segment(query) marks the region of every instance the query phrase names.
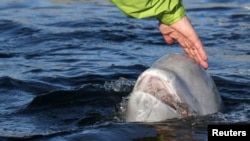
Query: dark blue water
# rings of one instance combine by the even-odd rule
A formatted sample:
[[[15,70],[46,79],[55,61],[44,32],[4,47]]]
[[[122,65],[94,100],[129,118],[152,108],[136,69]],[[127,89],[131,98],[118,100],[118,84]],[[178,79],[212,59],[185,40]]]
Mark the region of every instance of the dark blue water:
[[[165,44],[157,28],[158,23],[156,19],[149,19],[139,20],[128,18],[115,7],[107,1],[98,1],[42,0],[0,0],[0,140],[6,141],[17,140],[48,141],[107,140],[126,141],[133,140],[137,141],[172,140],[207,140],[207,125],[211,123],[250,123],[250,14],[250,4],[248,0],[230,1],[215,1],[211,0],[195,1],[185,1],[188,15],[201,38],[208,54],[210,67],[208,71],[213,77],[224,102],[224,112],[202,117],[192,117],[184,119],[175,119],[155,124],[137,124],[124,122],[122,117],[123,101],[130,92],[138,75],[160,57],[169,53],[183,52],[177,43],[170,46]]]

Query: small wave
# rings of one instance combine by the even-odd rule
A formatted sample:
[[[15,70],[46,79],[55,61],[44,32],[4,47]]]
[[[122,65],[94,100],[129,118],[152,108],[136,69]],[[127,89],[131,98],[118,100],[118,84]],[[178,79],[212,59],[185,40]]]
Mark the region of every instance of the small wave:
[[[117,80],[115,80],[108,82],[107,80],[104,85],[105,90],[109,91],[122,92],[127,92],[127,93],[131,92],[133,87],[135,83],[136,82],[133,82],[125,78],[121,77]]]
[[[11,58],[16,56],[16,54],[14,53],[0,53],[0,58]]]
[[[227,94],[227,96],[225,97],[231,98],[229,97],[237,99],[239,98],[242,99],[250,99],[249,95],[250,85],[246,78],[241,78],[240,76],[236,76],[239,79],[241,79],[241,81],[235,81],[234,78],[235,76],[231,76],[233,75],[229,76],[225,77],[227,78],[220,76],[213,76],[213,78],[220,92],[222,92],[222,94]],[[231,79],[232,77],[232,81]],[[244,81],[245,80],[247,81]]]
[[[25,36],[29,35],[32,35],[33,33],[37,33],[39,30],[28,27],[26,27],[20,23],[10,20],[0,20],[0,28],[1,34],[10,35],[18,36],[23,35],[21,36],[27,35]]]
[[[79,89],[71,90],[57,90],[39,95],[34,98],[27,107],[27,109],[33,109],[47,107],[51,108],[52,107],[63,106],[68,105],[75,106],[73,105],[84,106],[91,106],[89,105],[98,106],[111,106],[111,107],[119,103],[119,99],[120,95],[115,95],[115,93],[109,92],[99,86],[97,86],[89,84],[84,86]]]
[[[45,83],[29,80],[21,80],[17,79],[7,76],[2,76],[4,77],[0,77],[0,88],[3,89],[11,89],[11,90],[15,89],[21,91],[23,91],[37,95],[38,94],[50,91],[54,89],[58,89],[59,88]]]

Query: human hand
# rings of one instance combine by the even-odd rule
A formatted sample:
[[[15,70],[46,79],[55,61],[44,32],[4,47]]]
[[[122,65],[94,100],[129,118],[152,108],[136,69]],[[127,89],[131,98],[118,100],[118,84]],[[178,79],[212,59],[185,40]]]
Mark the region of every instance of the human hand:
[[[199,38],[191,24],[186,16],[180,20],[173,24],[169,26],[164,24],[160,23],[159,28],[160,32],[162,33],[166,43],[171,44],[176,40],[177,40],[184,50],[188,55],[188,56],[192,58],[198,63],[205,69],[207,69],[208,68],[207,57],[206,53],[200,39]]]

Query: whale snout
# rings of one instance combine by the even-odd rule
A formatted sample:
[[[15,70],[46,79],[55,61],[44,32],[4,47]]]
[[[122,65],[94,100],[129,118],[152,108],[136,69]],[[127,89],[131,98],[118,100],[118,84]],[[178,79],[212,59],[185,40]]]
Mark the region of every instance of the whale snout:
[[[159,70],[155,69],[148,69],[139,77],[138,81],[134,87],[133,93],[134,92],[141,92],[149,94],[153,96],[159,100],[166,104],[172,108],[175,109],[173,103],[175,100],[176,102],[180,101],[180,99],[172,85],[175,80],[175,77],[173,73]]]
[[[141,74],[137,81],[131,94],[129,98],[130,100],[128,104],[127,111],[127,118],[126,116],[127,121],[144,121],[144,119],[148,121],[157,121],[166,120],[166,116],[169,119],[179,117],[188,116],[190,112],[189,108],[186,104],[182,103],[179,96],[173,86],[176,80],[174,72],[168,71],[162,71],[158,69],[154,69],[150,68]],[[130,105],[134,105],[131,108]]]

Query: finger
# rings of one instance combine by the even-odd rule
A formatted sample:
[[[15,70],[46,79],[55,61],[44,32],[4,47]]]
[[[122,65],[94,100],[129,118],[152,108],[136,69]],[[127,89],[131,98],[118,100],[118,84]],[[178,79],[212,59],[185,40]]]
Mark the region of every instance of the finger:
[[[195,53],[197,52],[194,52],[195,48],[193,46],[192,42],[190,42],[187,38],[183,37],[183,38],[185,45],[188,49],[190,54],[195,57],[197,55]]]
[[[175,34],[179,36],[176,36],[178,42],[188,55],[189,57],[194,58],[195,58],[196,54],[196,52],[194,52],[195,47],[194,49],[193,46],[192,42],[191,42],[186,38],[180,34]]]
[[[195,40],[194,47],[196,47],[196,49],[197,49],[200,56],[202,60],[207,61],[208,59],[207,55],[206,54],[205,50],[200,40],[199,38],[196,42]]]
[[[168,44],[173,44],[175,40],[175,39],[170,36],[166,35],[163,35],[164,37],[165,42]]]
[[[200,65],[205,69],[209,68],[208,67],[208,65],[207,61],[204,61],[200,62]]]
[[[159,30],[163,35],[167,35],[174,31],[175,30],[171,27],[167,25],[161,23],[159,26]]]
[[[202,45],[200,39],[196,40],[192,48],[195,55],[195,60],[205,69],[209,68],[208,67],[207,58],[208,58]]]
[[[165,25],[161,23],[159,26],[159,29],[163,36],[166,43],[168,44],[172,44],[175,40],[175,39],[168,35],[170,34],[175,31],[174,30],[174,29],[169,26]]]
[[[199,51],[195,48],[192,48],[193,55],[194,54],[196,55],[194,56],[193,56],[195,61],[201,65],[204,69],[207,69],[208,68],[208,64],[207,61],[202,58],[198,52]]]
[[[192,57],[193,55],[194,60],[199,64],[200,64],[200,60],[201,62],[197,49],[193,47],[192,47],[188,49],[190,50]]]

